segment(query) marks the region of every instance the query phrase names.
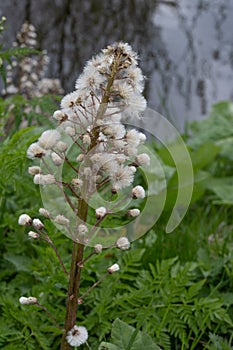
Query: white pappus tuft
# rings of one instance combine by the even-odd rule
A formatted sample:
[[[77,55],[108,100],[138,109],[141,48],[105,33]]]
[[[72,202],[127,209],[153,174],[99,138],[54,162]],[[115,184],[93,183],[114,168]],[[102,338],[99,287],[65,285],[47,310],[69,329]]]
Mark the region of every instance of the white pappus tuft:
[[[130,243],[127,237],[120,237],[116,242],[116,247],[122,250],[128,250],[130,247]]]
[[[43,185],[48,185],[56,183],[56,179],[55,179],[54,175],[50,174],[44,175],[40,174],[36,174],[33,179],[34,184]]]
[[[47,150],[51,149],[56,145],[59,140],[61,136],[59,132],[56,130],[47,130],[45,131],[44,131],[38,140],[39,146]]]
[[[39,174],[43,171],[42,170],[39,166],[32,166],[28,168],[28,172],[30,175],[34,175]]]
[[[85,343],[87,343],[86,342],[88,338],[88,333],[86,328],[82,326],[80,326],[74,325],[72,329],[67,333],[66,339],[68,343],[69,344],[74,347],[77,347]]]
[[[32,143],[29,147],[27,151],[27,157],[30,159],[40,158],[44,156],[46,152],[38,143]]]
[[[138,165],[142,166],[146,165],[144,166],[149,166],[150,164],[150,158],[148,154],[144,153],[137,155],[137,156],[135,160]]]

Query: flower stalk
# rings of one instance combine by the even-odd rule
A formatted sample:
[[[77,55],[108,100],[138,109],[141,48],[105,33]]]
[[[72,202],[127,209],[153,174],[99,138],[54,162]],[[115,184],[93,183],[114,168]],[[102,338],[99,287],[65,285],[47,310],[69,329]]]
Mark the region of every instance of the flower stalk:
[[[34,183],[44,186],[50,186],[57,191],[64,201],[64,207],[55,206],[51,212],[57,212],[53,216],[47,213],[46,209],[42,210],[46,218],[61,226],[73,241],[70,271],[67,271],[55,245],[46,234],[41,238],[47,241],[54,251],[61,265],[64,272],[69,278],[66,302],[66,311],[63,334],[61,342],[60,350],[70,350],[74,346],[79,346],[87,341],[88,333],[84,326],[76,325],[78,305],[82,303],[83,298],[102,282],[107,276],[119,270],[119,265],[115,264],[108,268],[106,273],[96,282],[80,297],[81,272],[85,262],[96,254],[100,254],[103,249],[115,247],[122,250],[130,249],[130,243],[127,237],[117,236],[115,243],[111,242],[104,246],[103,241],[98,241],[98,229],[106,218],[121,210],[121,205],[126,199],[120,191],[133,185],[136,166],[149,164],[149,156],[143,154],[137,155],[137,147],[146,140],[146,136],[134,129],[127,131],[121,120],[122,116],[131,117],[139,117],[146,107],[146,102],[142,94],[144,77],[137,65],[137,56],[128,44],[117,43],[102,50],[101,54],[89,61],[84,69],[84,73],[76,81],[76,90],[63,98],[61,102],[61,110],[54,112],[53,117],[58,121],[58,129],[43,132],[38,141],[30,146],[27,152],[28,158],[41,160],[41,167],[31,167],[28,173],[34,176]],[[95,208],[90,207],[96,194],[111,198],[120,192],[118,204],[110,203],[104,206],[100,200]],[[143,199],[146,195],[145,190],[140,186],[136,186],[126,198]],[[34,222],[38,225],[43,225],[24,214],[19,220],[19,224],[27,226]],[[61,166],[64,162],[69,168],[68,176],[72,172],[71,179],[60,180],[62,174]],[[93,245],[95,250],[84,259],[84,252],[85,244]],[[132,209],[124,213],[133,218],[140,215],[140,209]],[[91,226],[88,219],[94,208],[96,220]],[[70,156],[68,142],[78,150]],[[31,237],[38,238],[35,234],[31,232]],[[43,230],[39,230],[39,234],[43,235]],[[65,142],[60,140],[65,136]]]

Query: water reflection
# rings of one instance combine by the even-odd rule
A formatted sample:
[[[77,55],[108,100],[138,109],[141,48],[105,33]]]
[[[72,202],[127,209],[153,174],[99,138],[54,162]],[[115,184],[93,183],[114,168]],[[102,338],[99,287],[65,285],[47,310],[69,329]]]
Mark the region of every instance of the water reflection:
[[[13,40],[13,33],[21,27],[23,21],[27,19],[35,25],[39,33],[41,48],[46,48],[51,56],[50,75],[54,77],[60,77],[67,92],[73,89],[75,79],[80,72],[86,60],[103,47],[116,40],[123,40],[128,42],[140,53],[141,61],[141,66],[147,77],[146,92],[150,107],[155,109],[173,121],[176,125],[183,126],[185,121],[202,117],[209,112],[211,104],[219,100],[233,98],[233,33],[232,29],[233,11],[233,1],[225,0],[160,0],[128,0],[105,0],[101,1],[91,0],[58,0],[52,1],[42,0],[38,2],[30,0],[24,0],[17,2],[10,0],[0,5],[0,14],[6,15],[9,24],[15,23],[13,27],[8,29],[7,38],[9,42]],[[15,12],[19,14],[16,19]]]

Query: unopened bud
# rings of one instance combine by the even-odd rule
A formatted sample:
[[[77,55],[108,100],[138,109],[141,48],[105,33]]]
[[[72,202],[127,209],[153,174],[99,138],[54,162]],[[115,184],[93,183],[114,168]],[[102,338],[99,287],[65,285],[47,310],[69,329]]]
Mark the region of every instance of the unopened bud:
[[[69,225],[70,222],[68,218],[67,218],[63,215],[57,215],[54,220],[54,222],[55,222],[61,225]]]
[[[32,220],[30,216],[26,214],[22,214],[22,216],[21,214],[18,220],[18,224],[23,226],[27,225],[31,225],[32,224]]]
[[[61,152],[65,152],[67,150],[68,146],[65,142],[61,141],[59,141],[56,145],[56,149]]]
[[[38,299],[35,297],[20,297],[19,300],[20,304],[25,305],[35,304],[38,303]]]
[[[140,210],[135,208],[136,209],[132,209],[127,212],[127,215],[131,217],[136,217],[140,215]]]
[[[40,208],[39,210],[39,214],[40,214],[46,218],[50,218],[51,216],[50,212],[46,209],[44,208]]]
[[[118,264],[114,264],[106,270],[109,272],[107,273],[111,274],[115,272],[120,270],[120,266]]]
[[[95,210],[96,216],[97,219],[101,219],[102,218],[106,215],[107,211],[108,210],[104,207],[100,207]]]
[[[80,224],[77,229],[77,231],[80,236],[84,236],[88,231],[88,229],[86,225],[82,224]]]
[[[76,159],[78,162],[82,162],[84,158],[84,154],[79,154]]]
[[[34,175],[39,174],[42,172],[41,168],[38,166],[32,166],[28,168],[28,172],[30,175]]]
[[[44,224],[42,223],[40,219],[34,218],[32,223],[33,227],[37,229],[38,230],[40,230],[44,228]]]
[[[132,189],[132,196],[134,199],[141,198],[143,198],[141,199],[145,198],[145,191],[143,187],[139,185],[137,186]]]
[[[36,232],[32,231],[29,231],[28,234],[29,237],[34,239],[38,239],[40,235]]]

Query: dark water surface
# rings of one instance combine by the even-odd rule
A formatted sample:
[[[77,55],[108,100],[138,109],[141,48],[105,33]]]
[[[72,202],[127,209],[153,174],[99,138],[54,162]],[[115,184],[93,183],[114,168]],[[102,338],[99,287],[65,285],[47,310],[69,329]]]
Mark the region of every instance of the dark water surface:
[[[141,59],[140,65],[148,79],[145,92],[150,107],[155,109],[171,120],[176,126],[183,128],[185,121],[201,118],[209,113],[212,104],[223,99],[233,99],[233,0],[178,0],[174,1],[138,0],[56,0],[52,1],[44,0],[0,0],[0,14],[7,17],[7,31],[5,37],[5,42],[8,46],[14,39],[15,34],[25,20],[29,20],[36,28],[38,33],[40,48],[47,50],[51,58],[49,73],[50,77],[60,77],[64,88],[67,92],[73,90],[75,81],[87,59],[100,50],[104,46],[117,40],[128,41],[140,55]]]

